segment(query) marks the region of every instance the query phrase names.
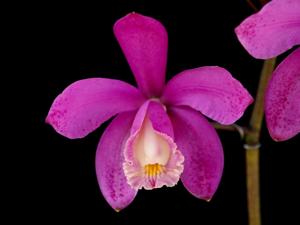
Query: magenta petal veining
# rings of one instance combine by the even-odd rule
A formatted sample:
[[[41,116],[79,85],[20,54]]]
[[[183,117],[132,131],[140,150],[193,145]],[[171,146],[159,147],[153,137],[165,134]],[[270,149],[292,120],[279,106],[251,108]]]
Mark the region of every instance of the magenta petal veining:
[[[274,140],[281,141],[287,140],[293,137],[300,132],[300,47],[292,53],[276,68],[268,85],[265,98],[265,106],[266,120],[269,132],[271,136]]]
[[[104,122],[118,113],[136,109],[141,105],[144,99],[138,89],[122,81],[103,78],[89,78],[91,79],[80,80],[70,85],[56,98],[51,107],[46,119],[47,123],[51,124],[56,131],[62,135],[71,139],[84,137],[97,128]]]
[[[300,0],[272,0],[267,4],[257,13],[249,17],[240,24],[235,30],[236,33],[239,40],[244,47],[253,57],[261,59],[266,59],[274,57],[286,51],[296,45],[300,44]]]
[[[224,160],[222,145],[217,133],[211,124],[198,112],[187,107],[183,108],[172,107],[169,113],[174,127],[175,139],[179,149],[181,149],[185,159],[185,167],[181,179],[187,190],[196,197],[205,200],[210,200],[214,194],[220,182],[223,170]]]
[[[206,67],[201,67],[184,71],[173,77],[166,85],[162,98],[163,102],[168,105],[184,105],[189,106],[199,111],[208,117],[222,124],[232,124],[242,116],[244,111],[253,100],[251,96],[246,89],[244,89],[240,82],[233,78],[229,72],[223,68],[215,66],[204,66]]]
[[[132,122],[134,118],[135,114],[134,112],[126,112],[118,115],[110,124],[106,129],[102,136],[97,149],[95,162],[96,164],[96,172],[99,185],[102,193],[104,197],[111,207],[118,211],[128,206],[134,199],[136,195],[137,191],[128,185],[123,169],[122,164],[123,166],[124,156],[123,151],[125,143],[129,135]]]
[[[241,43],[245,48],[253,57],[263,59],[268,59],[279,55],[295,46],[300,44],[300,0],[272,0],[267,4],[257,13],[244,20],[235,30],[238,38]],[[273,139],[277,141],[285,141],[295,136],[300,131],[299,112],[299,65],[300,61],[299,56],[299,48],[292,53],[277,67],[273,73],[265,95],[265,110],[267,126],[270,134]]]

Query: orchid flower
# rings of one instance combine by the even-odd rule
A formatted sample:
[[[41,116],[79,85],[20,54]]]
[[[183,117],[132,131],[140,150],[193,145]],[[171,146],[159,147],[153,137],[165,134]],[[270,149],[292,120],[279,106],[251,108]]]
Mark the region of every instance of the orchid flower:
[[[103,78],[94,78],[77,81],[66,88],[54,101],[46,120],[58,133],[71,139],[83,137],[94,130],[111,117],[116,116],[104,132],[100,140],[96,154],[96,172],[101,192],[111,207],[118,211],[129,205],[135,197],[139,188],[152,189],[164,186],[170,187],[176,185],[180,179],[188,191],[198,198],[207,200],[211,199],[216,190],[222,176],[223,164],[223,152],[220,140],[213,126],[205,119],[204,115],[223,124],[231,124],[241,117],[247,107],[253,100],[246,89],[224,69],[216,66],[208,66],[184,71],[177,75],[165,85],[165,76],[168,40],[166,31],[162,24],[155,19],[135,13],[131,13],[115,23],[114,28],[115,35],[124,53],[138,84],[138,89],[122,81]]]
[[[235,31],[239,40],[246,50],[254,57],[260,59],[266,59],[275,57],[295,46],[300,44],[300,0],[273,0],[267,4],[257,13],[249,17],[238,26]],[[300,49],[299,47],[286,58],[278,66],[273,73],[265,94],[265,111],[267,126],[270,134],[273,139],[277,141],[283,141],[292,138],[300,132]]]

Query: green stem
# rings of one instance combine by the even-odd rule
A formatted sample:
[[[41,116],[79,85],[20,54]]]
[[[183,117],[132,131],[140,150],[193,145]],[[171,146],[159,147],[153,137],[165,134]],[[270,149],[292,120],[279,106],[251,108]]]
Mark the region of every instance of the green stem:
[[[250,130],[251,130],[246,137],[246,144],[253,145],[255,145],[259,143],[260,132],[261,130],[264,112],[264,94],[268,83],[275,66],[276,62],[276,58],[265,60],[260,77],[260,79],[253,110],[252,113],[249,126]]]
[[[264,94],[268,83],[276,62],[276,58],[265,60],[261,74],[254,107],[251,118],[249,126],[250,132],[247,132],[245,136],[245,144],[244,146],[246,150],[246,164],[247,186],[247,195],[248,213],[248,217],[249,225],[261,225],[260,199],[260,195],[259,160],[259,153],[260,143],[259,143],[264,112]]]
[[[215,129],[227,131],[238,131],[242,139],[243,139],[246,133],[249,132],[250,132],[248,128],[247,127],[243,127],[236,124],[228,125],[224,125],[217,123],[213,122],[212,125],[213,125]]]

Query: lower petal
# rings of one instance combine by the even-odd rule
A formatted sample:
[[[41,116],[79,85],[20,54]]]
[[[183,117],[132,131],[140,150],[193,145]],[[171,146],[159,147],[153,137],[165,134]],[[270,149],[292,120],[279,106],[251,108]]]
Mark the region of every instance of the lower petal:
[[[134,199],[136,195],[137,191],[131,188],[127,183],[126,178],[124,174],[122,166],[124,159],[123,152],[124,144],[129,134],[130,129],[135,113],[121,113],[115,118],[107,128],[103,134],[97,149],[96,156],[96,171],[97,177],[101,192],[111,207],[118,211],[128,206]]]
[[[222,145],[218,136],[215,130],[209,122],[199,113],[189,108],[182,108],[174,107],[170,109],[169,114],[173,125],[176,143],[183,154],[185,158],[185,167],[181,177],[182,182],[188,191],[193,195],[201,199],[210,200],[214,194],[220,182],[222,174],[224,161]]]
[[[291,138],[300,132],[300,62],[300,48],[298,48],[285,59],[276,69],[273,73],[272,77],[270,81],[266,92],[265,103],[265,109],[267,126],[270,134],[273,139],[277,141],[282,141],[287,140]]]

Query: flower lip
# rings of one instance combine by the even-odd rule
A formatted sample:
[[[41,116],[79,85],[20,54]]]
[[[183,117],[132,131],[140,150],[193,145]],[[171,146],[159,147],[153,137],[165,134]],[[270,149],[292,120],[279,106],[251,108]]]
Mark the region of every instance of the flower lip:
[[[138,132],[134,138],[133,148],[134,148],[135,159],[143,166],[154,164],[165,165],[168,161],[170,156],[169,145],[165,140],[162,135],[156,132],[153,128],[151,122],[147,116],[146,116],[143,123],[141,130]]]
[[[139,127],[131,136],[127,141],[124,150],[124,155],[125,161],[123,164],[123,169],[129,185],[135,189],[140,189],[143,187],[146,189],[150,189],[162,187],[163,185],[170,186],[174,186],[179,181],[181,173],[183,172],[183,167],[184,157],[178,149],[172,137],[158,129],[155,129],[155,126],[151,119],[155,114],[157,118],[162,118],[160,122],[165,121],[161,124],[166,124],[170,122],[162,105],[156,101],[149,100],[141,110],[139,110],[144,112],[137,112],[136,120],[139,120]],[[141,120],[140,116],[144,117]]]

